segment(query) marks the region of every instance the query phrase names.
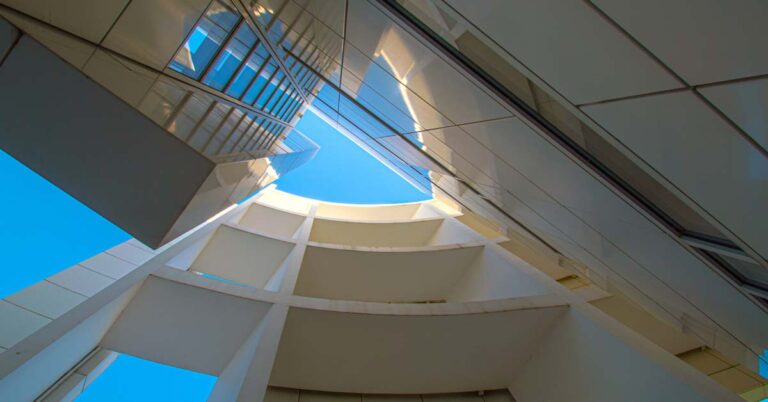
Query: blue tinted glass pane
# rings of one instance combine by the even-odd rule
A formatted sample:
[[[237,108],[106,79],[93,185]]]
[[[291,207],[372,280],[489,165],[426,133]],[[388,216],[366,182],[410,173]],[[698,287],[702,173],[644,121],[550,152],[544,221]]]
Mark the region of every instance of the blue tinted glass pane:
[[[266,88],[256,102],[255,106],[259,108],[263,108],[268,100],[270,100],[272,93],[274,93],[276,88],[280,81],[284,76],[282,72],[278,72],[272,80],[268,83]]]
[[[269,57],[269,53],[267,49],[261,44],[256,48],[256,52],[262,57],[260,58],[266,59]]]
[[[218,1],[214,1],[206,13],[206,17],[210,19],[218,25],[226,30],[231,32],[231,30],[239,20],[239,15],[233,10]]]
[[[275,92],[273,96],[269,100],[264,110],[271,111],[275,110],[275,106],[279,100],[283,97],[288,88],[287,86],[288,80],[284,79],[279,82],[278,87]]]
[[[227,90],[227,94],[236,98],[240,97],[246,89],[265,60],[263,59],[257,51],[249,57],[246,64],[233,81],[231,85]]]
[[[256,41],[256,36],[250,28],[246,23],[241,23],[238,29],[235,34],[235,38],[248,47],[252,47]]]
[[[218,57],[213,66],[204,79],[203,83],[221,91],[232,76],[242,63],[249,49],[237,40],[232,40],[224,51]]]
[[[272,28],[267,34],[270,39],[273,43],[278,43],[280,39],[283,35],[285,25],[282,20],[278,19],[275,23]]]
[[[302,102],[301,100],[297,100],[297,101],[293,106],[289,113],[288,118],[289,120],[294,118],[299,110],[302,104]]]
[[[292,117],[292,112],[295,107],[296,103],[299,102],[295,97],[292,97],[288,105],[283,113],[280,117],[284,120],[290,120]]]
[[[252,12],[262,26],[266,26],[272,20],[273,16],[272,11],[261,5],[255,3],[257,2],[252,2]]]
[[[290,97],[292,91],[289,91],[283,95],[282,94],[282,98],[278,100],[273,109],[273,114],[278,115],[284,110],[282,110],[284,106],[288,101]]]
[[[227,33],[219,27],[204,18],[199,25],[194,29],[186,43],[182,47],[170,65],[170,68],[187,76],[197,79],[210,62],[213,57],[222,45]]]
[[[261,92],[264,87],[267,83],[270,76],[272,75],[276,68],[276,65],[270,61],[261,72],[254,82],[253,82],[243,98],[243,102],[249,104],[253,104],[257,97]]]

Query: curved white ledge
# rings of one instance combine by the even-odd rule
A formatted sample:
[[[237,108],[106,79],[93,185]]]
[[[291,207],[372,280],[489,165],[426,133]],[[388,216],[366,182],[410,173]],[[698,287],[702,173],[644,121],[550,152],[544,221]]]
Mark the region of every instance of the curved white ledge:
[[[103,342],[110,349],[217,376],[224,370],[227,360],[245,340],[251,330],[263,320],[271,305],[278,304],[290,306],[269,380],[271,385],[328,391],[372,393],[440,393],[503,388],[510,375],[521,368],[553,322],[567,310],[566,302],[553,295],[485,302],[407,305],[319,300],[218,283],[187,272],[164,268],[146,280],[134,303],[125,310]],[[134,331],[151,325],[153,336],[148,338]]]
[[[222,294],[251,300],[256,302],[287,305],[291,307],[340,313],[409,316],[433,316],[493,313],[567,306],[568,302],[558,295],[552,294],[516,297],[486,301],[476,301],[436,303],[400,303],[368,302],[327,299],[285,294],[252,287],[247,287],[219,281],[201,276],[191,272],[166,267],[158,270],[152,276],[177,283],[207,290]]]

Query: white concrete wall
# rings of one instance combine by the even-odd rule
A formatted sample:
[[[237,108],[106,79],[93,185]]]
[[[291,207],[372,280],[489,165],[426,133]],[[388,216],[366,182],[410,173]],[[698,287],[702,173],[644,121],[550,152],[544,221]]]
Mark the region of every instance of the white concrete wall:
[[[532,357],[511,382],[510,390],[518,402],[548,402],[552,401],[593,402],[637,402],[660,401],[692,402],[713,401],[742,401],[739,397],[724,388],[675,357],[589,306],[573,307],[550,329],[549,334],[538,346]]]
[[[0,400],[19,402],[34,400],[58,379],[77,364],[84,357],[98,345],[104,335],[135,293],[136,287],[127,291],[73,328],[11,372],[0,379]],[[0,359],[0,367],[4,367],[9,363],[4,359]]]

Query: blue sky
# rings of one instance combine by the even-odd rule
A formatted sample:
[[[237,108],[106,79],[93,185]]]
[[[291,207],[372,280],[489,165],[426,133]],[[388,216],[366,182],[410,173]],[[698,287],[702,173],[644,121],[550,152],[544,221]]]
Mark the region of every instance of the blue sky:
[[[105,372],[94,381],[76,401],[81,402],[137,402],[164,401],[205,402],[215,383],[217,377],[184,370],[148,361],[128,355],[120,355]]]
[[[420,201],[431,197],[405,182],[402,178],[310,111],[307,112],[297,125],[297,129],[309,137],[321,147],[317,155],[311,160],[293,171],[289,172],[277,181],[278,189],[299,195],[326,201],[348,203],[398,203]]]
[[[130,236],[14,159],[0,150],[0,180],[3,184],[3,193],[0,199],[0,242],[3,246],[3,269],[7,271],[0,282],[0,297],[5,297],[130,238]]]

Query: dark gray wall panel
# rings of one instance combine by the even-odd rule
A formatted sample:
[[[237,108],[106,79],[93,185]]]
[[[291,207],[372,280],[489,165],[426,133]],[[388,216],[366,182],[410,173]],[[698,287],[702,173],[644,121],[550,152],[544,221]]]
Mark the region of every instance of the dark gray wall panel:
[[[12,25],[2,18],[0,16],[0,64],[7,53],[13,45],[16,39],[19,34],[18,30]]]
[[[0,68],[0,148],[129,233],[148,245],[157,247],[214,167],[212,162],[186,145],[29,37],[24,35]]]

